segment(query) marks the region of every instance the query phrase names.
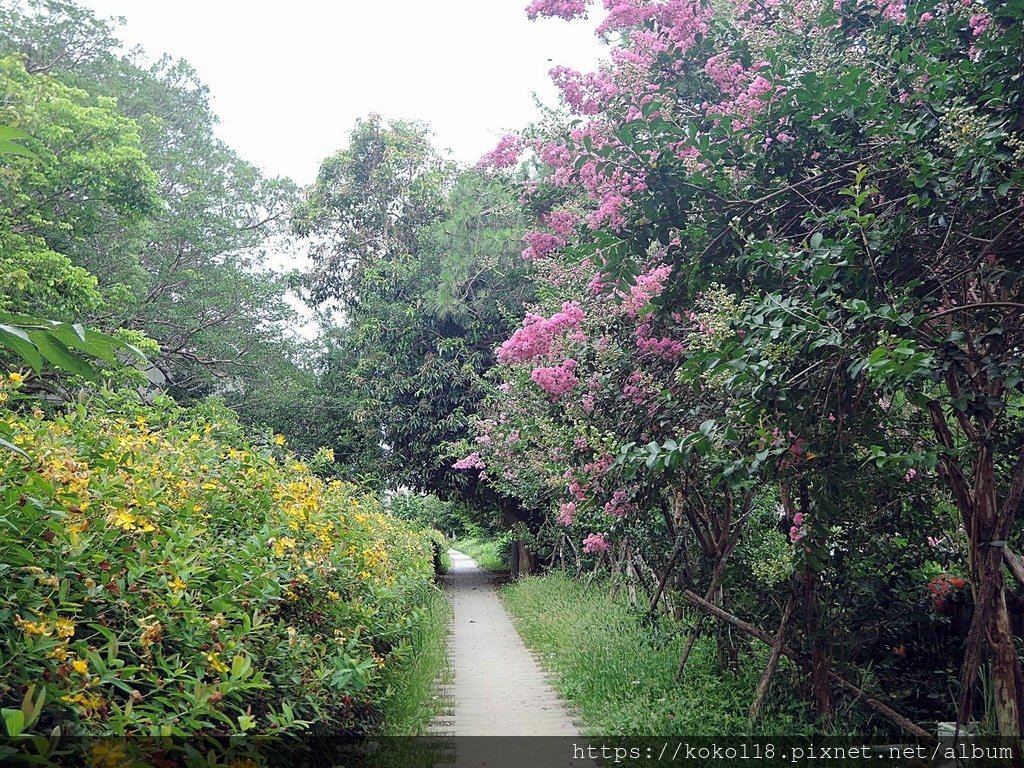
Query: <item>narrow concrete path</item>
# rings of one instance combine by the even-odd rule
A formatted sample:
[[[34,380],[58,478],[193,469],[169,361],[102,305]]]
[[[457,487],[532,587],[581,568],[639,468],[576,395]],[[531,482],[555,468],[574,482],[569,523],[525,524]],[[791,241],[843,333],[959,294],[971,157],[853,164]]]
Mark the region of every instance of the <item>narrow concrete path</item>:
[[[496,592],[497,577],[480,568],[472,558],[452,549],[450,571],[444,578],[445,590],[454,612],[450,635],[449,660],[454,679],[447,692],[454,702],[453,712],[442,730],[453,736],[578,736],[578,731],[565,707],[548,684],[537,662],[521,641]]]
[[[441,693],[453,705],[449,715],[436,718],[429,732],[451,746],[451,751],[434,768],[597,768],[591,760],[581,759],[576,746],[585,744],[565,707],[547,682],[537,662],[523,644],[496,593],[501,578],[480,568],[472,558],[450,549],[452,567],[444,579],[445,592],[454,612],[449,637],[449,663],[452,679]]]

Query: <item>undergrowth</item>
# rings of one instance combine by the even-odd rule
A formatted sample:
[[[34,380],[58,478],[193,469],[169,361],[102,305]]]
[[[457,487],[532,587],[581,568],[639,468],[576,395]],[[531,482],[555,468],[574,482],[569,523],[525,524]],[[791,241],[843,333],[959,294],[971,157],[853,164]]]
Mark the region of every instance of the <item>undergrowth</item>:
[[[588,735],[643,736],[744,735],[749,732],[747,715],[751,697],[763,668],[763,657],[758,652],[741,661],[738,672],[721,673],[717,670],[714,638],[699,639],[679,682],[673,681],[685,639],[679,624],[663,618],[651,623],[624,600],[612,598],[606,584],[594,583],[588,590],[583,583],[556,572],[542,577],[527,577],[505,586],[502,596],[526,645],[538,654],[543,665],[550,671],[554,688],[575,711]],[[755,730],[760,735],[798,735],[812,732],[783,685],[783,689]]]
[[[385,677],[385,688],[388,693],[384,705],[384,736],[421,736],[430,721],[445,708],[446,703],[436,696],[436,682],[446,671],[448,631],[451,609],[440,589],[433,589],[424,603],[417,630],[399,664],[389,670]]]

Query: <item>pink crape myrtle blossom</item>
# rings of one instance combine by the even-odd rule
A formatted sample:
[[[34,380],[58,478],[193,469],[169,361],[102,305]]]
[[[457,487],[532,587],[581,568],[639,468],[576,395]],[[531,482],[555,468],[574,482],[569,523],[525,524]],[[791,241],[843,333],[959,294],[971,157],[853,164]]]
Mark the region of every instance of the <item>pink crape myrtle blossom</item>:
[[[605,20],[598,27],[598,34],[604,35],[614,32],[626,32],[636,28],[652,27],[658,30],[661,36],[684,51],[690,47],[698,34],[706,34],[712,11],[711,4],[698,2],[694,0],[665,0],[659,3],[648,0],[605,0],[605,6],[609,13]]]
[[[565,526],[571,525],[577,510],[577,506],[575,502],[570,501],[561,505],[557,520],[558,524]]]
[[[536,367],[531,374],[531,379],[550,395],[554,401],[558,401],[560,397],[573,389],[578,385],[579,381],[573,372],[577,367],[577,362],[571,358],[558,365],[551,367]]]
[[[979,37],[992,25],[992,17],[986,10],[982,9],[971,15],[969,21],[969,26],[974,37]]]
[[[546,214],[542,218],[543,222],[552,230],[555,235],[561,238],[566,238],[572,235],[580,219],[577,215],[567,212],[552,211]]]
[[[484,168],[504,169],[514,167],[517,163],[523,148],[523,141],[518,135],[508,134],[501,138],[496,148],[485,154],[477,163],[477,167]]]
[[[637,510],[637,506],[628,501],[628,494],[624,491],[619,490],[614,492],[611,500],[606,503],[604,507],[604,511],[609,514],[618,517],[623,517]]]
[[[561,65],[550,70],[550,76],[553,82],[561,91],[566,104],[573,113],[581,115],[595,115],[613,99],[619,95],[619,89],[608,73],[583,73]]]
[[[793,517],[793,524],[790,529],[789,533],[789,537],[792,543],[796,543],[803,539],[806,533],[804,526],[804,514],[801,512],[796,512]]]
[[[658,337],[653,334],[650,323],[640,323],[634,333],[636,350],[641,354],[670,361],[675,360],[682,356],[685,351],[685,347],[683,343],[667,336]]]
[[[584,313],[577,302],[564,302],[560,311],[548,319],[534,313],[528,314],[521,328],[516,330],[512,337],[503,343],[496,354],[499,363],[527,362],[550,355],[552,342],[558,335],[571,330],[578,330],[584,318]]]
[[[479,453],[474,451],[472,453],[456,462],[452,465],[454,469],[485,469],[486,465],[483,461]]]
[[[530,260],[545,258],[566,244],[566,239],[552,234],[536,232],[532,232],[525,235],[523,240],[529,245],[522,253],[523,258]]]
[[[561,18],[567,20],[582,19],[587,17],[587,8],[593,0],[535,0],[526,7],[527,16],[531,21],[540,18]]]
[[[636,318],[642,309],[649,304],[651,300],[661,294],[664,288],[665,282],[672,270],[672,265],[660,265],[636,277],[636,283],[630,288],[630,294],[624,304],[627,312],[631,318]]]
[[[583,540],[584,553],[592,553],[605,552],[611,547],[603,533],[592,533]]]

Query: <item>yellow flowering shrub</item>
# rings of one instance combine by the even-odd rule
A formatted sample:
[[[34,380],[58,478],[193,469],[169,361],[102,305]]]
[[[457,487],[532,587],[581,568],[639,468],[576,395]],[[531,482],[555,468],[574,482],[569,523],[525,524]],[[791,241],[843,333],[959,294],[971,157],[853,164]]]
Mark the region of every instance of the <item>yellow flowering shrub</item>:
[[[6,711],[19,708],[33,690],[46,695],[31,719],[0,725],[0,761],[5,765],[39,749],[38,736],[53,750],[81,746],[99,766],[124,753],[126,759],[204,763],[211,742],[256,765],[273,743],[311,727],[328,738],[366,728],[373,720],[380,670],[401,654],[414,630],[433,574],[430,539],[383,512],[376,498],[354,484],[318,479],[276,439],[263,448],[247,444],[230,412],[214,403],[183,410],[166,399],[147,409],[100,400],[49,419],[40,411],[16,410],[18,382],[8,378],[0,386],[6,396],[0,406],[0,569],[5,587],[0,599],[0,700]]]

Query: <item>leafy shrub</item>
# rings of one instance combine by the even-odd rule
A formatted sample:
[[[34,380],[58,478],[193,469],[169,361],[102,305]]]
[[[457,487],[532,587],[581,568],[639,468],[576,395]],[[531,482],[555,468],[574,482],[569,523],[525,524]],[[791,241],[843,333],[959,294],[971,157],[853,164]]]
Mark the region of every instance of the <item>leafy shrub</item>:
[[[270,747],[293,744],[303,730],[328,739],[363,732],[375,722],[380,675],[414,634],[433,571],[430,539],[383,512],[377,498],[346,482],[324,482],[275,443],[258,450],[245,443],[233,415],[215,402],[185,411],[162,399],[154,408],[111,406],[101,400],[59,416],[0,410],[0,570],[6,588],[0,599],[0,694],[9,738],[0,733],[0,761],[13,764],[31,752],[88,746],[94,752],[136,752],[144,759],[206,760],[204,739],[256,759]],[[0,384],[6,405],[16,400],[16,375]],[[39,705],[15,714],[28,694]],[[59,733],[61,744],[46,742]]]

